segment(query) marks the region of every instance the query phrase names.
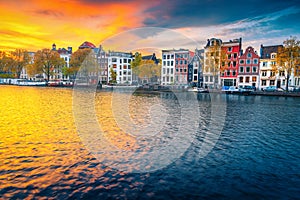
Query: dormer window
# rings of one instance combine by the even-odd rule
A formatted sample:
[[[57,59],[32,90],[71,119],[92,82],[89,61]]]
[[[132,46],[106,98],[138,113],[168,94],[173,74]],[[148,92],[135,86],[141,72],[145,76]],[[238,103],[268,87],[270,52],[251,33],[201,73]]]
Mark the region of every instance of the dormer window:
[[[272,53],[271,56],[272,59],[275,59],[276,57],[276,53]]]

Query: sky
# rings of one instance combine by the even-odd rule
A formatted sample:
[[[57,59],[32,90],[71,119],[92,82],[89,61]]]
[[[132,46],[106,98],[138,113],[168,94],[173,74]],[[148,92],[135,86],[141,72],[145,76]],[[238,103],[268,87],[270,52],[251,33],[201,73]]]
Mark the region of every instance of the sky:
[[[50,48],[54,42],[58,48],[72,46],[75,51],[85,40],[91,42],[97,46],[102,44],[105,49],[132,51],[136,49],[146,48],[153,49],[179,48],[200,49],[205,46],[207,39],[215,37],[226,41],[237,38],[242,38],[244,50],[248,45],[252,46],[258,51],[261,44],[266,46],[280,44],[291,36],[296,36],[300,40],[300,1],[254,0],[237,1],[205,0],[119,0],[112,1],[108,0],[54,0],[50,1],[34,0],[0,0],[0,50],[12,50],[16,48],[21,48],[33,51],[45,48]]]

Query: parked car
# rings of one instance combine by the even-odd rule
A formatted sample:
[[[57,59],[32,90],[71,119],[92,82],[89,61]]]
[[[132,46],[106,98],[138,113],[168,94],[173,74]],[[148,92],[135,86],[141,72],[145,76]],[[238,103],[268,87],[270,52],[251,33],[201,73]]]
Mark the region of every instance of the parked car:
[[[277,91],[277,90],[276,86],[269,86],[265,88],[264,91],[269,92],[273,92]]]
[[[239,91],[242,92],[247,92],[245,91],[250,92],[256,91],[256,87],[254,86],[246,86],[248,85],[240,87],[239,86]]]

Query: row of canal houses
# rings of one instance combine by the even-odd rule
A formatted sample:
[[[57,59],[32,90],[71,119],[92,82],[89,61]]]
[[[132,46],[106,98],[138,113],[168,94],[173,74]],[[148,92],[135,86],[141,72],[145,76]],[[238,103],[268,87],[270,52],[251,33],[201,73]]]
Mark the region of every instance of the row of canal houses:
[[[265,46],[261,45],[260,50],[260,56],[258,53],[253,47],[249,46],[243,52],[242,45],[242,38],[232,40],[224,42],[220,39],[212,38],[207,41],[206,47],[200,50],[196,49],[195,52],[189,51],[188,49],[168,50],[162,50],[162,61],[161,84],[166,85],[174,84],[177,85],[191,85],[200,87],[204,87],[212,89],[227,89],[231,86],[239,87],[242,86],[253,86],[258,89],[263,89],[269,86],[275,86],[278,88],[285,88],[286,84],[286,71],[275,71],[272,66],[276,65],[276,57],[279,48],[284,47],[281,45]],[[289,79],[289,86],[300,87],[300,77],[296,76],[292,73]]]
[[[188,49],[176,49],[162,50],[161,74],[159,83],[163,85],[175,85],[204,87],[212,89],[222,89],[232,86],[238,87],[243,86],[253,86],[258,89],[262,89],[269,86],[275,86],[285,88],[286,82],[286,72],[283,71],[279,72],[274,71],[272,67],[275,63],[278,50],[283,45],[265,46],[261,45],[260,50],[260,56],[251,45],[242,51],[242,38],[231,40],[224,43],[221,39],[211,38],[203,49],[196,49],[193,52]],[[116,80],[118,84],[132,84],[138,82],[137,77],[132,72],[130,63],[134,58],[134,54],[127,52],[105,51],[101,44],[98,48],[93,44],[86,41],[79,46],[79,49],[91,48],[100,69],[89,74],[90,82],[95,83],[100,82],[105,84],[112,80],[110,69],[112,68],[117,76]],[[53,43],[52,50],[58,52],[65,61],[68,68],[72,53],[72,47],[64,48],[58,48]],[[64,75],[61,69],[55,69],[49,80],[68,80],[71,78]],[[21,74],[21,78],[37,80],[46,77],[42,74],[29,78],[24,68]],[[294,86],[300,86],[300,77],[296,77],[292,75],[289,81],[289,85]],[[158,60],[155,54],[145,56],[142,59],[152,60],[158,65]],[[31,57],[35,54],[31,52]]]

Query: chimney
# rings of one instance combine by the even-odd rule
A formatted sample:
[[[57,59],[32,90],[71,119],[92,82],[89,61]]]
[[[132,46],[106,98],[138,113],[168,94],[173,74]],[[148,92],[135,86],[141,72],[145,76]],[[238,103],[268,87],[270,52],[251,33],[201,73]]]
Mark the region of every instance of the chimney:
[[[72,54],[72,47],[68,47],[68,53]]]
[[[56,51],[54,50],[56,50],[56,46],[54,42],[53,44],[52,46],[52,50]]]

